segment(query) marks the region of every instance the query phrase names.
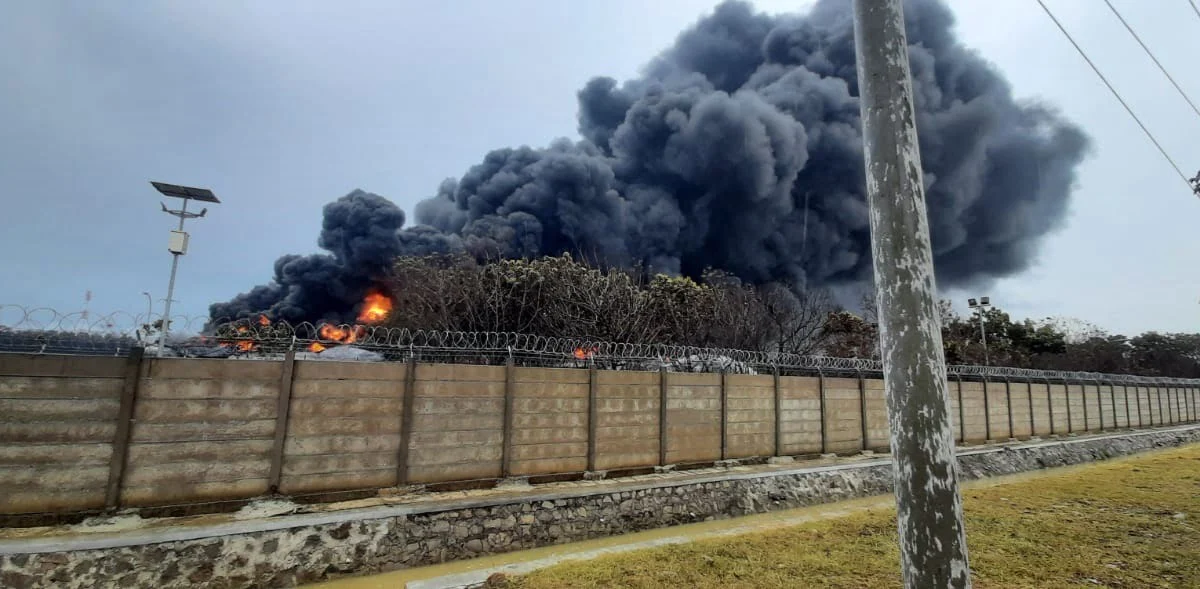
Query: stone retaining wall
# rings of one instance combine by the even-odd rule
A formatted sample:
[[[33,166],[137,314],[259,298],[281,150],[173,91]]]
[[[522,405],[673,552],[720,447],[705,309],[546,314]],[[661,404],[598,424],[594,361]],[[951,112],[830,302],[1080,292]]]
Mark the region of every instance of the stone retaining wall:
[[[686,523],[803,506],[891,492],[890,461],[885,457],[824,466],[768,466],[714,473],[677,473],[633,481],[603,481],[550,493],[536,487],[518,495],[435,501],[323,513],[313,513],[207,526],[143,530],[102,537],[0,541],[0,586],[22,589],[36,587],[285,587],[343,575],[372,573]],[[958,456],[962,477],[970,479],[1080,463],[1200,441],[1200,426],[1185,427],[965,450]]]

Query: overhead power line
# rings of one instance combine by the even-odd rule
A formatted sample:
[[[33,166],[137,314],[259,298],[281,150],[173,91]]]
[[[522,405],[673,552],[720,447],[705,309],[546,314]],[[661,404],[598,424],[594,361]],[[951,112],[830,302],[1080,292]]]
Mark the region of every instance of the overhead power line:
[[[1196,14],[1199,19],[1200,17],[1200,6],[1199,8],[1194,0],[1188,0],[1189,3]]]
[[[1039,5],[1078,52],[1146,135],[1163,157],[1171,166],[1192,192],[1200,196],[1195,185],[1175,162],[1115,88],[1102,73],[1091,59],[1055,16],[1043,0],[1037,0]]]
[[[1200,118],[1200,109],[1196,105],[1160,62],[1117,10],[1110,0],[1104,0],[1106,4],[1113,13],[1131,35],[1138,43],[1163,74],[1171,83],[1196,114]]]

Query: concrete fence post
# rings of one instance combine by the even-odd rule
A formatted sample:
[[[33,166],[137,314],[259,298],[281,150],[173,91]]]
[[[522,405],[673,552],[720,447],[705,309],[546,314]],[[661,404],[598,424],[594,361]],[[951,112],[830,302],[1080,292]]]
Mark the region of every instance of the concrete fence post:
[[[1194,386],[1189,390],[1192,391],[1192,421],[1196,421],[1196,404],[1196,393],[1200,392],[1200,390]]]
[[[865,451],[869,450],[868,429],[868,417],[866,393],[864,376],[860,370],[856,371],[858,386],[860,407],[861,443],[861,450]]]
[[[1175,411],[1175,423],[1181,423],[1185,421],[1182,411],[1183,408],[1180,399],[1180,392],[1178,387],[1172,386],[1169,389],[1174,399],[1172,404]]]
[[[1103,391],[1101,382],[1097,379],[1096,383],[1097,395],[1097,406],[1099,425],[1099,431],[1104,431],[1103,401]]]
[[[1169,425],[1173,424],[1173,419],[1171,405],[1171,392],[1169,387],[1163,387],[1161,380],[1158,383],[1160,399],[1165,408],[1161,413],[1165,416],[1163,419],[1164,424]]]
[[[1195,392],[1196,392],[1194,387],[1189,387],[1187,390],[1188,397],[1189,417],[1189,421],[1195,421],[1196,419]]]
[[[1190,421],[1196,421],[1197,410],[1196,403],[1196,387],[1188,387],[1188,395],[1190,415]]]
[[[728,390],[727,383],[728,373],[726,369],[722,369],[720,373],[720,452],[721,460],[727,460],[728,456]]]
[[[1180,387],[1179,392],[1181,396],[1181,401],[1183,404],[1183,409],[1184,421],[1190,423],[1192,420],[1191,387]]]
[[[1186,413],[1188,422],[1194,421],[1195,417],[1195,411],[1193,394],[1194,390],[1190,386],[1183,389],[1185,397],[1184,401],[1186,405]]]
[[[141,376],[145,348],[135,347],[130,350],[123,376],[124,379],[112,448],[106,491],[105,508],[111,511],[120,506],[120,492],[127,466],[136,402]]]
[[[1178,386],[1174,386],[1172,387],[1175,392],[1178,420],[1181,424],[1189,421],[1189,415],[1187,410],[1186,389]]]
[[[1165,422],[1164,419],[1163,402],[1161,388],[1160,384],[1157,381],[1154,388],[1156,401],[1158,408],[1158,425],[1162,426]],[[1153,413],[1151,419],[1153,426]]]
[[[513,428],[515,361],[510,348],[505,366],[504,404],[503,421],[502,478],[511,478],[511,466],[513,450]]]
[[[1170,400],[1171,408],[1174,412],[1174,423],[1178,423],[1182,422],[1181,409],[1179,402],[1179,398],[1178,389],[1173,386],[1168,386],[1168,399]]]
[[[1174,410],[1174,416],[1173,423],[1178,423],[1182,421],[1179,403],[1179,396],[1177,387],[1172,386],[1168,386],[1168,399],[1170,403],[1170,408]]]
[[[1191,387],[1181,387],[1180,392],[1184,406],[1184,417],[1185,421],[1190,423],[1193,419],[1192,394]]]
[[[1166,425],[1168,423],[1168,412],[1165,408],[1161,383],[1156,381],[1155,386],[1155,395],[1159,413],[1158,420],[1158,426]]]
[[[1186,400],[1188,408],[1188,416],[1189,422],[1194,422],[1196,419],[1195,394],[1195,390],[1193,387],[1189,387],[1184,390],[1186,390],[1187,398]]]
[[[1004,379],[1008,424],[1008,434],[1010,439],[1015,439],[1016,437],[1014,426],[1014,414],[1013,410],[1010,379],[1006,376]]]
[[[1070,383],[1064,378],[1063,380],[1067,423],[1068,435],[1074,433],[1070,394]]]
[[[985,374],[982,378],[982,383],[985,424],[985,443],[993,440],[990,410],[990,396],[988,392],[988,381]]]
[[[1145,422],[1141,415],[1141,385],[1133,385],[1133,399],[1134,403],[1138,404],[1138,427],[1140,428],[1145,426]],[[1148,400],[1148,394],[1147,396],[1147,402]]]
[[[399,443],[397,465],[397,486],[406,485],[409,481],[409,473],[410,451],[414,418],[416,397],[415,390],[417,366],[415,356],[410,349],[406,363],[405,378],[402,393],[400,443]]]
[[[1119,429],[1119,422],[1117,418],[1117,409],[1115,385],[1111,381],[1108,383],[1110,395],[1110,405],[1113,423],[1113,429]]]
[[[1188,422],[1190,417],[1187,406],[1186,389],[1182,387],[1172,386],[1175,392],[1177,408],[1178,419],[1180,423],[1184,423]]]
[[[1132,413],[1129,401],[1129,393],[1127,383],[1122,385],[1124,402],[1126,413],[1126,429],[1133,429]]]
[[[295,350],[290,348],[285,355],[283,362],[276,408],[276,419],[268,480],[268,493],[278,493],[281,481],[287,430],[289,420],[294,376]]]
[[[667,461],[668,451],[668,412],[667,408],[668,394],[668,373],[665,366],[659,369],[659,466],[665,466],[669,463]]]
[[[1154,427],[1155,423],[1153,406],[1152,389],[1150,386],[1146,386],[1146,418],[1146,422],[1149,427]]]
[[[958,412],[959,440],[960,444],[965,444],[967,440],[967,428],[965,422],[965,412],[963,400],[963,393],[962,378],[960,374],[955,373],[957,385],[957,396]]]
[[[1049,378],[1045,378],[1047,397],[1047,403],[1049,422],[1049,435],[1056,435],[1054,415],[1053,398],[1052,384]]]
[[[1165,387],[1165,396],[1166,398],[1165,403],[1166,407],[1165,412],[1165,423],[1169,425],[1174,424],[1174,417],[1172,409],[1172,392],[1170,387]],[[1161,396],[1163,389],[1161,379],[1159,382],[1160,392]]]
[[[1082,400],[1081,404],[1083,412],[1084,426],[1084,433],[1090,432],[1089,415],[1087,393],[1086,383],[1084,381],[1080,381],[1081,392]]]
[[[774,457],[782,456],[782,428],[783,420],[782,416],[781,399],[780,374],[778,366],[772,366],[773,386],[773,402],[775,423],[774,430]]]
[[[1033,403],[1032,379],[1027,378],[1025,382],[1027,390],[1027,400],[1029,412],[1030,438],[1037,437],[1035,414]]]
[[[598,422],[597,387],[597,371],[594,363],[590,363],[588,370],[588,413],[587,472],[596,472],[596,457]]]
[[[822,369],[818,368],[818,391],[820,430],[820,435],[821,455],[829,455],[827,423],[827,405],[825,381]]]

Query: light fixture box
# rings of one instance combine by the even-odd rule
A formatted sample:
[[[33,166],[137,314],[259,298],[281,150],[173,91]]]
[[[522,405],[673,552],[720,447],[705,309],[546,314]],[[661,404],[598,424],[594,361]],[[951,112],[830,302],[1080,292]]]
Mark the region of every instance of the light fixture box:
[[[181,231],[171,230],[168,246],[168,251],[173,254],[178,255],[182,255],[186,254],[189,236],[188,233]]]

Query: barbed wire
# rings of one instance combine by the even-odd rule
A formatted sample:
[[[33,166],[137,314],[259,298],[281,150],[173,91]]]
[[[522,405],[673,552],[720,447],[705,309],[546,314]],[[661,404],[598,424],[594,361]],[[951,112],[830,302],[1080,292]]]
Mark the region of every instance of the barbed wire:
[[[157,334],[161,324],[161,315],[134,314],[125,312],[97,313],[89,311],[62,312],[48,307],[29,307],[20,305],[0,304],[0,351],[34,353],[61,354],[126,355],[135,346],[157,344]],[[208,323],[208,317],[172,315],[172,342],[182,341],[201,332]]]
[[[800,355],[725,348],[709,348],[683,345],[622,343],[585,338],[545,336],[504,332],[465,332],[422,330],[365,325],[272,321],[263,316],[236,320],[210,320],[206,317],[173,317],[173,334],[165,350],[171,356],[261,358],[280,357],[291,349],[305,359],[397,361],[412,357],[427,361],[473,364],[502,364],[510,358],[522,364],[555,367],[597,367],[610,369],[709,372],[812,374],[881,374],[882,362],[874,359]],[[0,352],[125,355],[135,346],[157,349],[158,333],[146,316],[121,313],[84,317],[81,312],[63,314],[48,308],[30,308],[14,305],[0,305]],[[951,378],[1043,382],[1050,384],[1086,382],[1115,385],[1200,385],[1200,380],[994,366],[949,365],[946,370]]]
[[[620,343],[583,338],[555,337],[503,332],[445,332],[374,326],[276,322],[245,319],[219,323],[213,332],[218,339],[250,342],[248,348],[266,353],[289,349],[301,350],[325,347],[346,346],[383,352],[388,359],[404,358],[410,355],[425,358],[481,357],[495,360],[511,356],[527,359],[565,360],[610,367],[667,368],[692,371],[724,370],[736,372],[768,372],[776,370],[805,373],[881,373],[882,362],[873,359],[812,356],[722,348],[707,348],[681,345]],[[1090,381],[1099,384],[1174,384],[1186,386],[1200,385],[1200,379],[1188,379],[990,366],[951,365],[946,368],[950,376],[997,380],[1049,382],[1053,383]]]

